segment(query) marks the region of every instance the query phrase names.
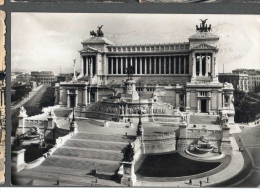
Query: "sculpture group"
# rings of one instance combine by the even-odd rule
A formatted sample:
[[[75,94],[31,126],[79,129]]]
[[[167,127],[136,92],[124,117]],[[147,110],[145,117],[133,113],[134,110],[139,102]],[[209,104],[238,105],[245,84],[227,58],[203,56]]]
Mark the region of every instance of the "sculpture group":
[[[212,31],[211,27],[211,23],[208,27],[206,23],[207,19],[204,20],[200,19],[201,21],[200,27],[199,28],[197,24],[196,27],[196,31],[199,32],[208,32]]]
[[[96,27],[99,29],[95,32],[94,30],[90,31],[90,35],[93,37],[103,37],[104,35],[104,34],[101,29],[102,29],[103,25]]]

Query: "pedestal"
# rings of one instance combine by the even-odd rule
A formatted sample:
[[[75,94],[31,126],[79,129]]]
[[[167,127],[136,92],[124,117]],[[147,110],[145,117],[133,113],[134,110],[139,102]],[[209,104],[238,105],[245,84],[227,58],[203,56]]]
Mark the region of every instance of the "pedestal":
[[[230,141],[223,141],[222,139],[221,148],[221,152],[225,154],[226,155],[232,155],[233,153],[233,149]]]
[[[74,122],[72,122],[70,127],[70,131],[74,133],[74,135],[78,133],[78,126],[75,120]]]
[[[177,145],[177,151],[186,151],[184,150],[188,149],[189,144],[188,143],[187,139],[179,139]]]
[[[22,170],[24,169],[25,162],[24,161],[24,154],[26,150],[24,149],[23,149],[16,151],[12,151],[11,156],[12,154],[12,172],[17,173]]]
[[[134,172],[134,162],[122,162],[123,166],[123,177],[121,179],[121,184],[129,186],[133,186],[135,184],[136,180],[136,176]]]
[[[138,92],[136,90],[136,84],[135,80],[128,79],[127,81],[126,79],[125,86],[124,95],[125,93],[127,97],[131,96],[129,97],[133,100],[138,100],[139,98]]]

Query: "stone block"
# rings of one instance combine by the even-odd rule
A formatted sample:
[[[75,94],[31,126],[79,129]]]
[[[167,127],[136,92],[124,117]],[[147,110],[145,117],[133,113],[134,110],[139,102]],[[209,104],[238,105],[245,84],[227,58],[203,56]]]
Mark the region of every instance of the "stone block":
[[[24,169],[25,165],[24,158],[24,154],[26,150],[24,149],[23,149],[16,151],[12,151],[12,172],[17,173]]]

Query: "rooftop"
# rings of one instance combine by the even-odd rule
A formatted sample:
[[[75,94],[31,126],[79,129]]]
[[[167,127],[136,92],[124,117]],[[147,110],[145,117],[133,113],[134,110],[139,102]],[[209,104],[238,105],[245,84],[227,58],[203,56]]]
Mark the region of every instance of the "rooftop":
[[[114,43],[110,41],[103,37],[92,37],[88,39],[83,41],[82,44],[88,44],[97,43],[104,44],[113,45]]]

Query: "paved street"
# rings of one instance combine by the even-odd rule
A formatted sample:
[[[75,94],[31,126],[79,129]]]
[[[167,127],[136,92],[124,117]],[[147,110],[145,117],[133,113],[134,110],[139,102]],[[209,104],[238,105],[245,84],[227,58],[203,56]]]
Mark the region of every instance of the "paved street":
[[[260,135],[260,125],[256,126],[254,125],[252,126],[240,126],[242,133],[236,134],[234,134],[236,140],[239,146],[243,149],[242,153],[244,160],[244,164],[243,168],[239,174],[228,180],[224,182],[217,185],[217,187],[258,187],[260,184],[260,161],[257,155],[259,155],[260,145],[259,141]]]
[[[44,93],[46,90],[48,86],[49,85],[42,85],[38,87],[37,88],[35,91],[32,91],[28,94],[30,95],[25,96],[23,100],[18,103],[14,106],[10,107],[13,109],[20,108],[18,107],[25,106],[38,106],[38,103],[41,97]]]

